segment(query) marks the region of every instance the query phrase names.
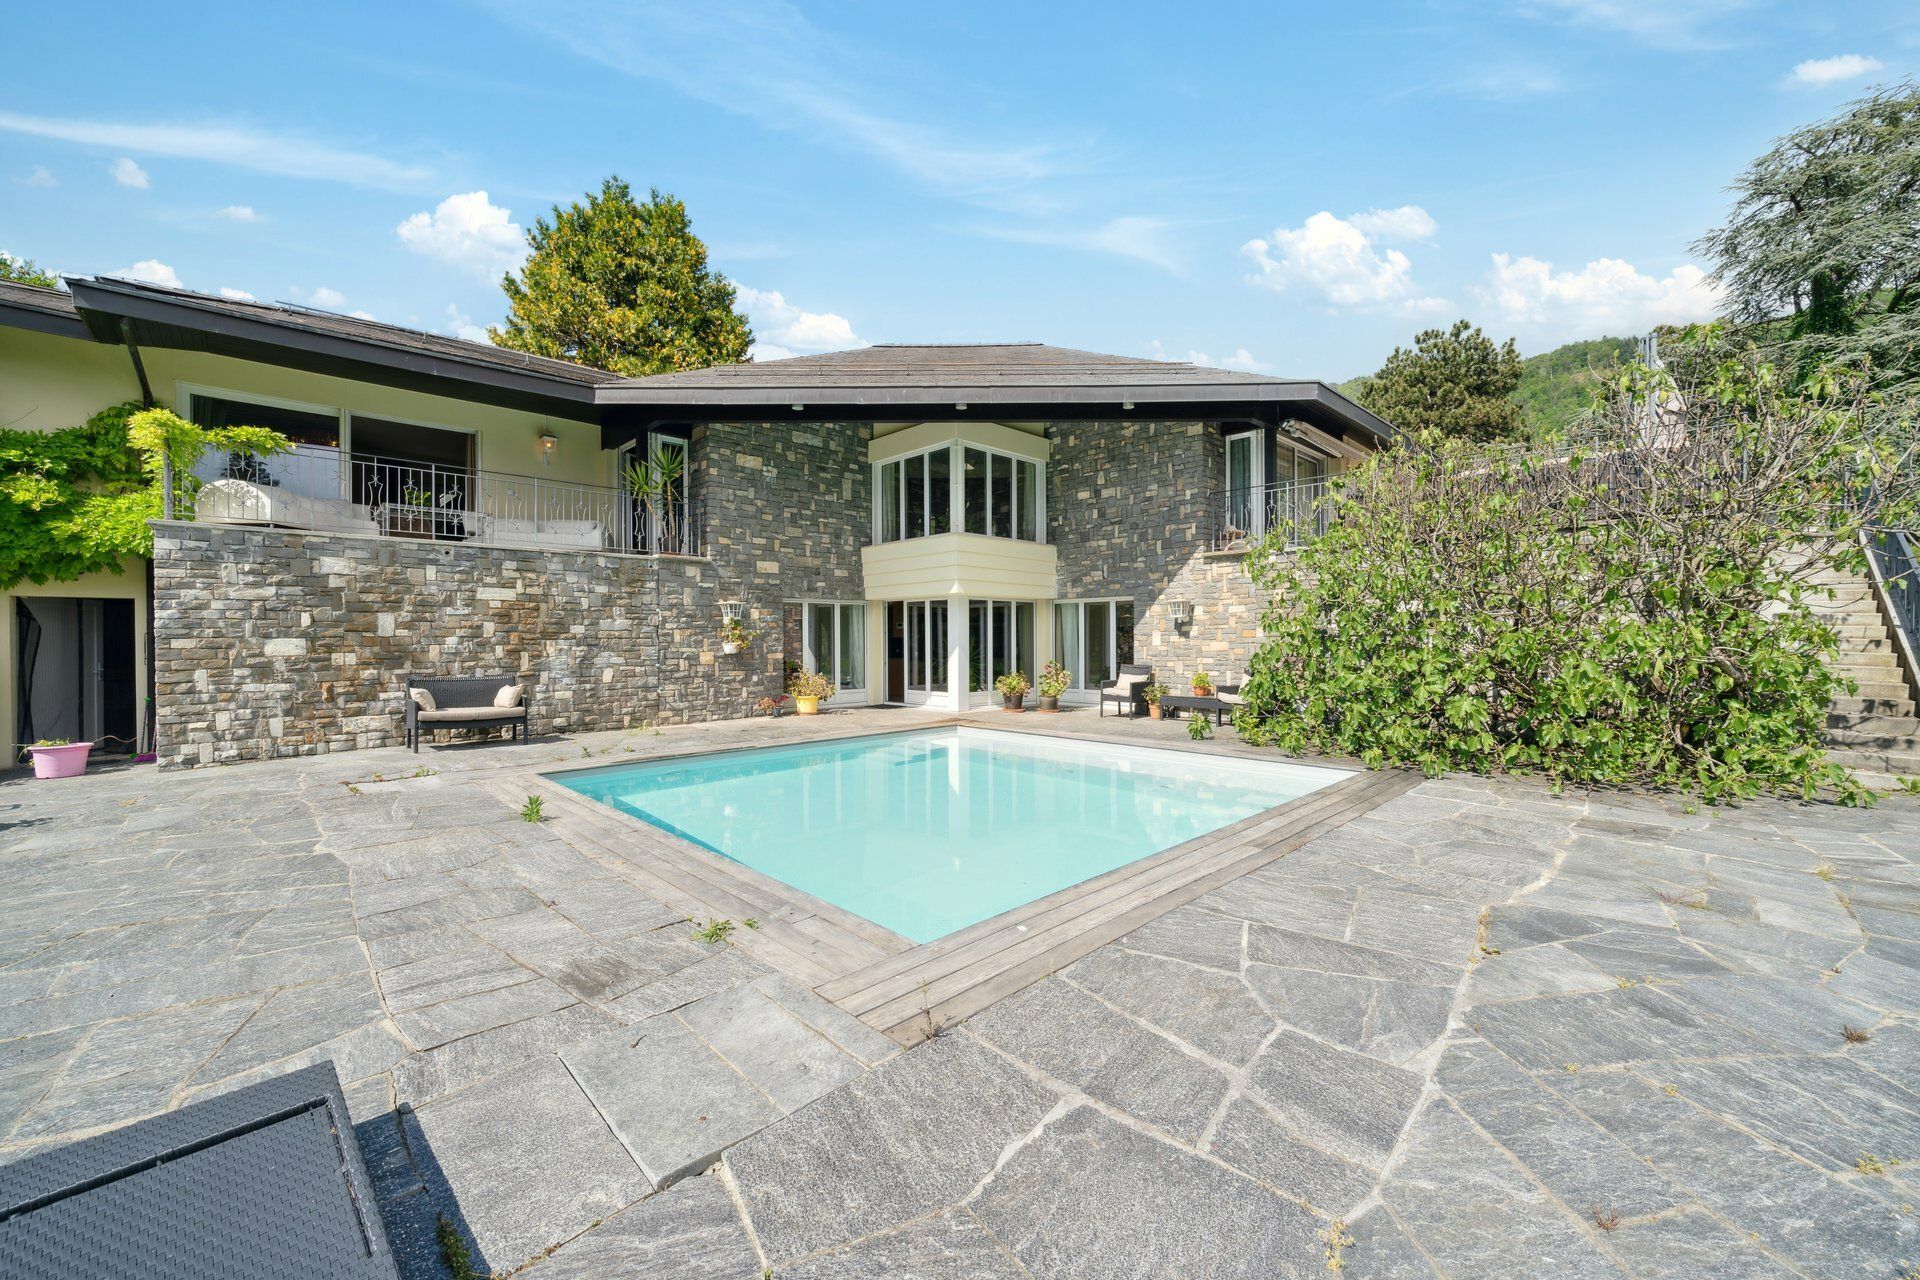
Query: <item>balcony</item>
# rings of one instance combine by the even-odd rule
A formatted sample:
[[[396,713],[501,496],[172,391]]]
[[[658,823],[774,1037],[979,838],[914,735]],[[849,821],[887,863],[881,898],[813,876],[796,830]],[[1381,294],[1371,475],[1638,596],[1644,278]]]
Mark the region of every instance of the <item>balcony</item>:
[[[626,490],[353,452],[303,444],[289,453],[267,457],[227,454],[205,456],[193,472],[201,483],[192,517],[203,523],[253,525],[481,546],[641,555],[705,555],[697,509],[683,499],[653,511]]]
[[[1208,496],[1207,517],[1210,529],[1212,551],[1244,551],[1271,534],[1277,536],[1285,546],[1295,547],[1324,535],[1330,518],[1329,481],[1323,478],[1306,481],[1287,481],[1261,487],[1248,487],[1215,491]]]

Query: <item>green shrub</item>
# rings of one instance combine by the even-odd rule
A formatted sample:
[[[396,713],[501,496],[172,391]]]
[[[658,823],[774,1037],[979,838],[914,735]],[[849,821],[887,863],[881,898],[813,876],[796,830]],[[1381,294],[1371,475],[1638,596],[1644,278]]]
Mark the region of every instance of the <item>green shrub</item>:
[[[1375,456],[1336,486],[1330,531],[1294,554],[1280,531],[1258,549],[1250,568],[1271,600],[1236,726],[1247,740],[1441,772],[1533,772],[1568,782],[1672,787],[1715,799],[1836,788],[1850,801],[1870,798],[1821,747],[1829,699],[1851,685],[1833,667],[1835,637],[1810,609],[1819,569],[1863,565],[1857,534],[1864,520],[1912,519],[1913,411],[1871,397],[1862,378],[1829,377],[1813,388],[1786,388],[1753,352],[1730,350],[1713,329],[1692,332],[1672,375],[1635,367],[1620,376],[1581,442],[1519,448],[1425,438]]]

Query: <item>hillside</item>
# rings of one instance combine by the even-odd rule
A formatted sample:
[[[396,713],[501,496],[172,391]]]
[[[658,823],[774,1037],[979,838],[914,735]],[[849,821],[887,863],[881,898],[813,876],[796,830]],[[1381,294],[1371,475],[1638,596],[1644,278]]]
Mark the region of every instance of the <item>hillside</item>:
[[[1632,357],[1637,347],[1634,339],[1607,337],[1574,342],[1524,359],[1521,382],[1511,398],[1520,405],[1531,430],[1536,434],[1566,423],[1591,405],[1593,391],[1599,378],[1622,361]],[[1364,404],[1371,375],[1362,375],[1337,384],[1336,390]]]
[[[1591,406],[1595,385],[1606,372],[1633,356],[1637,345],[1633,338],[1608,337],[1571,343],[1525,359],[1521,383],[1511,397],[1520,404],[1531,428],[1537,433],[1564,424]]]

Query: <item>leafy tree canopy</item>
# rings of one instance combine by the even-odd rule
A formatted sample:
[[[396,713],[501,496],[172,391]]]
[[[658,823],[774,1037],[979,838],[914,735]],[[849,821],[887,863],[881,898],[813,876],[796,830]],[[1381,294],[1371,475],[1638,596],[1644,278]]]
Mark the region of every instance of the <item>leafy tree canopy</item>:
[[[610,176],[599,192],[537,221],[526,237],[532,253],[516,277],[509,273],[501,282],[510,302],[506,325],[488,332],[495,344],[543,356],[573,360],[633,377],[743,361],[753,338],[746,319],[735,310],[734,284],[708,266],[706,245],[693,233],[685,203],[655,189],[644,204],[636,202],[626,182]]]
[[[1632,359],[1636,350],[1635,339],[1607,337],[1575,342],[1524,359],[1522,377],[1511,398],[1520,406],[1530,434],[1539,437],[1565,428],[1593,409],[1607,379]]]
[[[1834,118],[1796,130],[1752,163],[1735,185],[1736,200],[1726,225],[1711,232],[1694,247],[1713,261],[1715,278],[1727,289],[1727,315],[1738,323],[1768,326],[1761,338],[1779,344],[1782,360],[1804,375],[1820,364],[1870,365],[1895,383],[1920,381],[1920,182],[1920,87],[1908,83],[1862,97]]]
[[[1447,330],[1431,329],[1417,334],[1413,350],[1396,347],[1380,370],[1360,386],[1361,404],[1409,433],[1435,431],[1451,437],[1481,441],[1518,437],[1526,431],[1521,408],[1510,398],[1522,380],[1523,365],[1512,338],[1498,346],[1464,318]]]
[[[31,260],[15,257],[5,252],[0,252],[0,281],[8,281],[46,287],[60,287],[56,276],[40,267]]]

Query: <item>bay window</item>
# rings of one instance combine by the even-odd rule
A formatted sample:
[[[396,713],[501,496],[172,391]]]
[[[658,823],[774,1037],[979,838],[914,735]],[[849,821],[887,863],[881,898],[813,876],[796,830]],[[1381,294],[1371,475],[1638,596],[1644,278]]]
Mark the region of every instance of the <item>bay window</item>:
[[[954,442],[874,465],[874,537],[881,543],[960,531],[981,535],[1036,542],[1044,541],[1044,470],[1038,461],[975,445]],[[954,508],[960,508],[957,530]]]

